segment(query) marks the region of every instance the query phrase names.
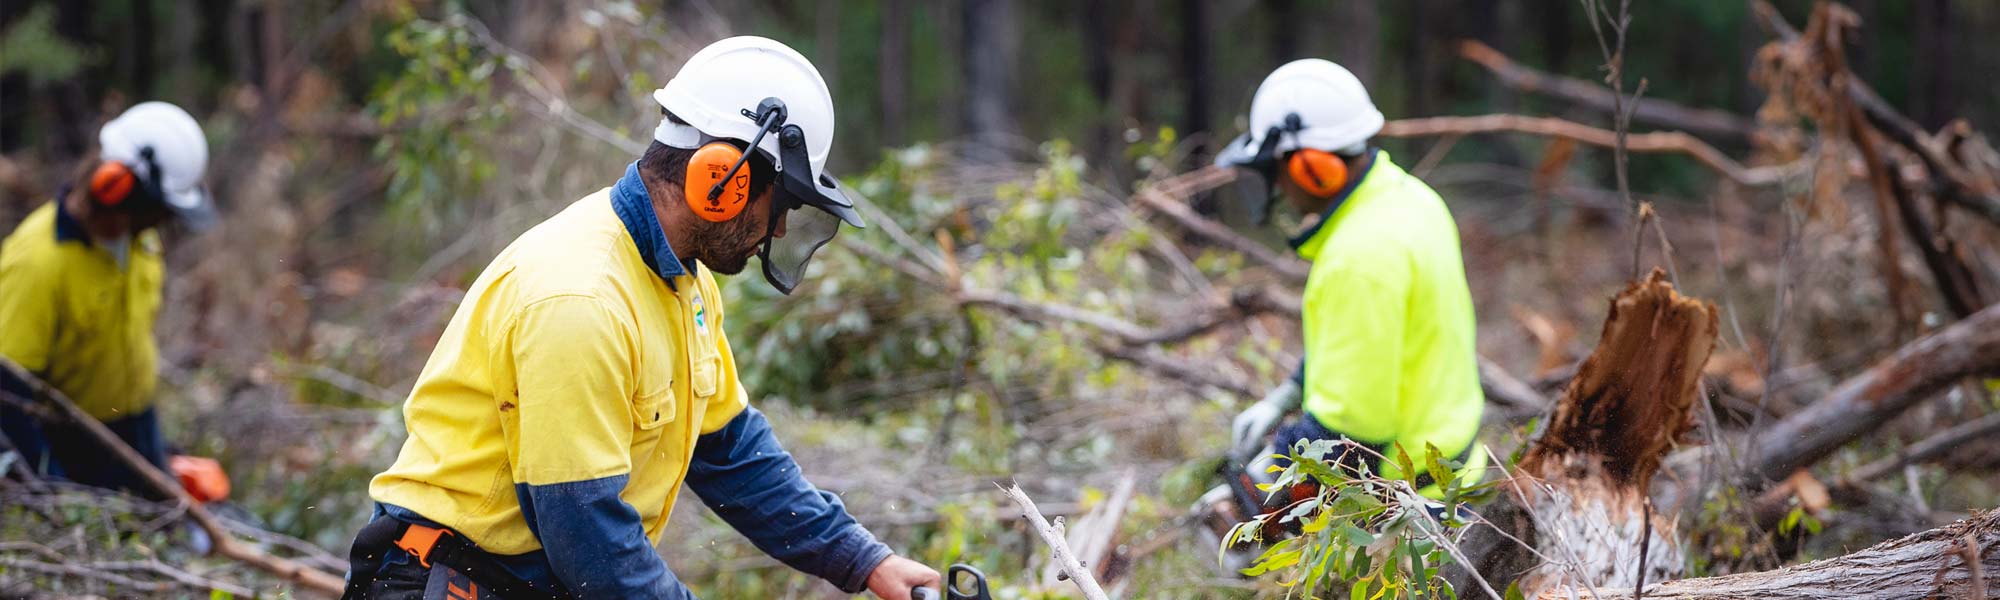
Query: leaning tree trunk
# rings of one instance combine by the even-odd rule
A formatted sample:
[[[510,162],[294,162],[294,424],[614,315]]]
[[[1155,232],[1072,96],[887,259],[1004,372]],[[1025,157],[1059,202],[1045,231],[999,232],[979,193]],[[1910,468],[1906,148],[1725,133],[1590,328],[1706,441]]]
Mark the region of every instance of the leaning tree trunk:
[[[1536,440],[1513,471],[1501,499],[1482,510],[1490,522],[1532,547],[1523,546],[1488,528],[1476,528],[1463,545],[1472,567],[1498,589],[1517,582],[1528,598],[1558,586],[1599,587],[1638,585],[1643,562],[1646,581],[1663,581],[1679,574],[1681,549],[1671,521],[1652,516],[1647,506],[1648,484],[1667,451],[1691,429],[1696,384],[1718,333],[1716,310],[1711,303],[1680,296],[1657,269],[1645,282],[1632,284],[1614,298],[1599,344],[1582,366],[1554,410],[1545,433]],[[1471,574],[1460,570],[1452,583],[1464,590]]]
[[[1835,598],[1989,598],[2000,596],[2000,561],[2000,510],[1992,510],[1946,526],[1885,542],[1853,554],[1767,571],[1648,584],[1642,597],[1657,600],[1727,599],[1774,600]],[[1598,589],[1600,598],[1636,597],[1631,590]],[[1590,593],[1579,589],[1557,590],[1545,596],[1574,593],[1584,597]]]

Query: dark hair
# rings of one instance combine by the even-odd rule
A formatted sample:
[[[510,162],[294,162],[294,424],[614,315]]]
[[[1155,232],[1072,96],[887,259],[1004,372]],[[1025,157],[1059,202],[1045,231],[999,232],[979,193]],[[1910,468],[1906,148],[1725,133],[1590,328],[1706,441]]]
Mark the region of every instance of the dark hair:
[[[697,150],[674,148],[653,140],[640,159],[638,165],[641,172],[651,174],[676,189],[684,185],[686,165]],[[776,179],[776,171],[770,160],[761,152],[752,152],[747,167],[751,170],[750,198],[754,199],[762,195]],[[675,124],[686,124],[681,119],[667,112],[666,117]],[[727,140],[740,149],[747,148],[747,143],[735,140]]]

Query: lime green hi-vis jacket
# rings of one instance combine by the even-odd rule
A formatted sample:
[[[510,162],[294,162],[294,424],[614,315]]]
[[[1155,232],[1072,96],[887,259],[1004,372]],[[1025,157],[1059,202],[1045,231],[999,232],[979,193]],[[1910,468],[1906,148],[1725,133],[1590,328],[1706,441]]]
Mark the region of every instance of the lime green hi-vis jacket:
[[[1312,263],[1303,298],[1304,347],[1303,383],[1305,411],[1331,431],[1391,452],[1399,442],[1420,470],[1425,461],[1426,444],[1434,445],[1448,458],[1464,455],[1463,483],[1476,482],[1487,458],[1474,448],[1484,403],[1477,373],[1475,319],[1454,222],[1444,202],[1431,188],[1393,163],[1386,152],[1377,151],[1372,162],[1335,202],[1321,221],[1291,242],[1299,254]],[[1401,476],[1391,456],[1382,467],[1388,477]],[[1434,485],[1423,492],[1438,495]]]

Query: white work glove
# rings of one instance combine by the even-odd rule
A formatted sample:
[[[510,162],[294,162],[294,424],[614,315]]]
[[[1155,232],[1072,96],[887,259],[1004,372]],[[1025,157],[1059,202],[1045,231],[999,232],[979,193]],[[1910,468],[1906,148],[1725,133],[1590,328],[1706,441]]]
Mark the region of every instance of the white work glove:
[[[1264,438],[1273,431],[1285,415],[1299,406],[1302,398],[1302,391],[1295,381],[1289,379],[1271,391],[1262,399],[1239,414],[1232,422],[1232,448],[1241,453],[1264,443]]]

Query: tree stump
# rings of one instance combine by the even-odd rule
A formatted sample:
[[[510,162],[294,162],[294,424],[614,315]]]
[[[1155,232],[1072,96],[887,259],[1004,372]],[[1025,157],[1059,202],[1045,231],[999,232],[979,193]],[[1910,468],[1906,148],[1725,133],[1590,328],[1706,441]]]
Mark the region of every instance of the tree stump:
[[[1660,582],[1678,575],[1682,566],[1681,544],[1671,521],[1649,515],[1648,486],[1666,453],[1692,429],[1697,382],[1718,334],[1717,312],[1713,304],[1679,295],[1657,268],[1645,281],[1631,284],[1614,298],[1598,344],[1554,408],[1544,433],[1533,442],[1502,488],[1502,497],[1481,511],[1489,521],[1529,546],[1516,543],[1490,528],[1476,528],[1463,545],[1471,566],[1497,588],[1516,582],[1528,598],[1558,587],[1632,587],[1639,584],[1643,551],[1645,581]],[[1462,570],[1452,576],[1454,585],[1471,582]]]

